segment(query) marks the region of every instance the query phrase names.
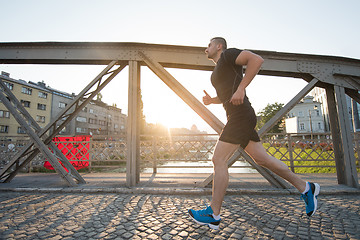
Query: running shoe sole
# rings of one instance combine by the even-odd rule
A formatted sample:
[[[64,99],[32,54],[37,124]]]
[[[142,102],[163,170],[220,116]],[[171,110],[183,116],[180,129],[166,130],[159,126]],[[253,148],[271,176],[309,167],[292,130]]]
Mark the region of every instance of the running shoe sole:
[[[313,183],[315,189],[314,190],[312,188],[311,191],[313,190],[314,192],[313,195],[314,208],[313,212],[309,215],[308,216],[310,217],[315,214],[316,210],[317,210],[318,202],[316,197],[319,195],[320,191],[320,185],[316,183]]]
[[[188,210],[188,213],[191,218],[197,223],[201,225],[207,225],[212,229],[218,230],[219,228],[220,221],[215,223],[216,224],[218,225],[214,225],[213,223],[206,223],[197,221],[193,216],[190,210]]]

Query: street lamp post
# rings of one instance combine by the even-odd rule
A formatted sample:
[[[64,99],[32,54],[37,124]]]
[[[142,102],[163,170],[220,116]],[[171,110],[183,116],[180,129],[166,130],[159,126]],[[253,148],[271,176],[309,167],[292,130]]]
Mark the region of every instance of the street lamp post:
[[[309,111],[309,117],[310,125],[311,139],[313,139],[313,133],[312,122],[311,113],[311,109],[307,110]],[[315,104],[314,109],[315,110],[317,110],[317,106]]]

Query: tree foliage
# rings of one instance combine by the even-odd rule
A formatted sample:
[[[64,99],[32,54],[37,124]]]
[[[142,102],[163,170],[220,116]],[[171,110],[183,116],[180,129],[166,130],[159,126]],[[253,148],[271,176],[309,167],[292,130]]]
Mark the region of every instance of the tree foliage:
[[[268,121],[280,110],[283,108],[284,104],[275,102],[274,104],[268,104],[262,111],[258,112],[258,116],[260,116],[260,118],[257,123],[257,129],[259,129]],[[274,133],[278,133],[282,132],[282,120],[281,120],[275,124],[269,131],[269,132]]]

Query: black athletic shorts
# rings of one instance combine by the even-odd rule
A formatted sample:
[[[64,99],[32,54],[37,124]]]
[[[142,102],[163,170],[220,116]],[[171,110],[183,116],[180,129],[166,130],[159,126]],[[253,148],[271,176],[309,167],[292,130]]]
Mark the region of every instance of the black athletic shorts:
[[[247,104],[243,105],[238,105],[236,106],[229,103],[224,104],[227,116],[227,122],[221,133],[219,140],[225,142],[236,144],[240,144],[241,147],[245,149],[249,142],[251,140],[259,143],[260,139],[255,129],[256,123],[257,122],[256,115],[253,108]]]

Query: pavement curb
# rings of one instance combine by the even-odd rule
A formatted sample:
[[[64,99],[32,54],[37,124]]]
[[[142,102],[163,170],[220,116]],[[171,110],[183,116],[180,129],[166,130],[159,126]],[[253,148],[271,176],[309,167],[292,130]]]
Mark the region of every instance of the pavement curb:
[[[212,191],[211,188],[165,188],[143,187],[125,188],[127,187],[115,188],[23,188],[17,187],[19,188],[0,188],[0,192],[12,192],[35,193],[69,193],[102,194],[106,193],[125,194],[141,194],[164,195],[211,195]],[[227,192],[228,195],[299,195],[299,192],[295,189],[228,189]],[[360,189],[352,188],[347,189],[322,189],[320,193],[322,195],[360,195]]]

